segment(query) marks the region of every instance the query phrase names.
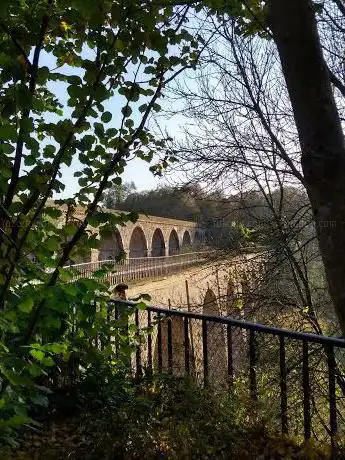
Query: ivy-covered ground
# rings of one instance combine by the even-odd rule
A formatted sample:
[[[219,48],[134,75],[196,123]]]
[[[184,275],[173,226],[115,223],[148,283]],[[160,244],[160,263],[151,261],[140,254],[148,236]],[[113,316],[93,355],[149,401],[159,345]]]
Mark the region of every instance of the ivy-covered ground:
[[[228,397],[219,395],[213,391],[199,389],[192,382],[163,377],[152,381],[147,381],[126,387],[121,384],[106,388],[103,394],[86,396],[79,393],[62,394],[55,402],[55,408],[48,413],[39,415],[40,425],[36,429],[24,430],[16,448],[4,447],[0,453],[0,459],[86,459],[245,459],[330,459],[329,447],[311,443],[301,447],[292,439],[268,435],[263,424],[250,415],[250,410],[239,419],[235,402]],[[345,458],[340,453],[337,458]]]

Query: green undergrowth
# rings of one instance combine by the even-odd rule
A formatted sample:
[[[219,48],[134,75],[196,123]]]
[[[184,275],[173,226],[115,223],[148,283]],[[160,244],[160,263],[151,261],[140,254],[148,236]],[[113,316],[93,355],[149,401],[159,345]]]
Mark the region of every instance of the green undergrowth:
[[[329,446],[319,446],[314,441],[300,447],[292,438],[269,435],[262,420],[258,419],[250,409],[239,420],[236,399],[227,394],[219,393],[213,389],[201,389],[189,380],[162,376],[154,378],[146,378],[139,382],[126,382],[113,380],[100,389],[83,388],[73,392],[56,395],[49,412],[37,415],[40,425],[33,429],[22,431],[19,446],[15,448],[4,447],[0,453],[1,459],[145,459],[284,459],[325,459],[330,458]],[[340,453],[337,458],[343,458]]]

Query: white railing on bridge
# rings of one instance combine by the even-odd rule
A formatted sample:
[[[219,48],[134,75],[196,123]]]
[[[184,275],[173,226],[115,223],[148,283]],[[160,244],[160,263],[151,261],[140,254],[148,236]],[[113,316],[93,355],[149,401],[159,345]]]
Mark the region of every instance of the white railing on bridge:
[[[167,256],[153,257],[131,258],[120,261],[106,260],[77,264],[68,267],[75,270],[75,275],[76,279],[83,278],[91,278],[93,273],[110,266],[110,270],[105,277],[111,284],[116,284],[120,282],[152,277],[163,276],[181,271],[189,266],[207,261],[215,251],[201,251]]]

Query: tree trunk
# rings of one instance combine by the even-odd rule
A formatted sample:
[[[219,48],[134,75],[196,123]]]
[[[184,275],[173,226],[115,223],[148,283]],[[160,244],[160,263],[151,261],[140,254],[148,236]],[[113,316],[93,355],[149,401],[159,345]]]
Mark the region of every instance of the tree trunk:
[[[330,291],[342,331],[345,337],[345,150],[344,139],[339,116],[332,91],[328,70],[323,57],[312,2],[308,0],[268,0],[270,25],[280,56],[281,63],[293,109],[301,146],[302,154],[301,162],[305,179],[305,184],[314,214],[320,249],[324,264]]]

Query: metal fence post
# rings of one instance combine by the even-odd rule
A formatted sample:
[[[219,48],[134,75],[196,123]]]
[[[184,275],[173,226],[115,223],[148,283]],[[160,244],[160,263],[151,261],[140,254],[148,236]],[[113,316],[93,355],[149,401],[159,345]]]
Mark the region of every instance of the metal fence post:
[[[302,351],[303,355],[302,366],[302,374],[303,396],[303,400],[304,422],[304,435],[305,439],[309,439],[311,436],[311,424],[310,401],[310,386],[309,363],[309,351],[308,342],[305,340],[303,340]]]

